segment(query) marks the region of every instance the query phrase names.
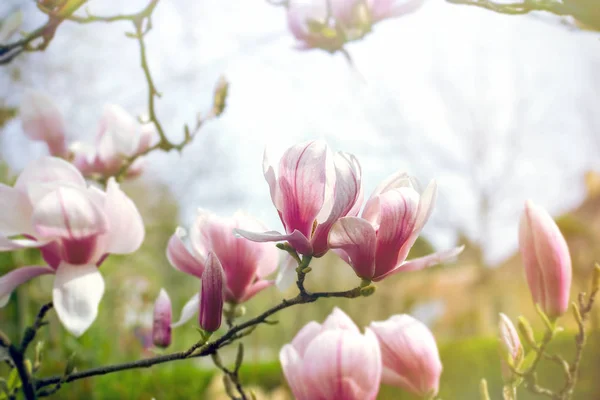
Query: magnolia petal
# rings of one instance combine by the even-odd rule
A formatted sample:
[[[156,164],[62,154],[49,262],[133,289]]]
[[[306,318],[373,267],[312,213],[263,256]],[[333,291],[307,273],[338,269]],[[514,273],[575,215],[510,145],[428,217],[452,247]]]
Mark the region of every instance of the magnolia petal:
[[[213,253],[209,253],[206,262],[206,266],[202,278],[201,292],[200,294],[199,323],[200,327],[206,331],[211,332],[218,330],[221,324],[226,283],[225,282],[225,274],[222,266],[219,260]]]
[[[335,307],[333,310],[323,323],[322,326],[322,331],[331,330],[346,330],[358,333],[360,333],[359,329],[349,316],[345,313],[339,308]]]
[[[278,184],[276,175],[273,166],[269,161],[266,147],[263,156],[263,175],[269,186],[271,198],[273,203],[280,212],[282,208],[281,194],[278,188]]]
[[[32,220],[36,232],[43,237],[52,238],[61,238],[74,240],[82,239],[101,234],[106,232],[108,228],[108,223],[105,215],[98,205],[94,202],[85,189],[70,187],[60,187],[45,196],[35,204]]]
[[[261,291],[271,286],[275,283],[274,281],[264,280],[259,280],[248,287],[242,298],[237,302],[241,303],[246,302],[257,294]]]
[[[50,241],[46,240],[42,240],[20,239],[9,239],[0,235],[0,251],[8,251],[20,249],[25,248],[32,248],[41,247],[45,245]]]
[[[283,292],[287,290],[291,285],[295,283],[297,275],[296,270],[298,264],[296,260],[287,253],[285,253],[283,257],[284,258],[279,271],[275,282],[278,289]]]
[[[399,272],[407,272],[421,270],[435,265],[452,261],[464,250],[465,246],[454,247],[455,248],[430,254],[426,256],[406,261],[394,269],[380,276],[373,277],[373,281],[377,282]]]
[[[311,389],[303,377],[303,361],[300,355],[292,345],[287,344],[282,347],[279,356],[281,366],[289,386],[296,400],[310,400],[316,398],[310,393]]]
[[[77,337],[81,336],[91,325],[97,316],[99,304],[104,293],[105,283],[98,269],[95,264],[83,265],[74,265],[62,263],[56,271],[56,276],[54,281],[53,298],[53,305],[60,320],[68,331]]]
[[[138,130],[138,125],[134,118],[124,109],[120,105],[108,104],[104,108],[104,112],[100,124],[100,129],[97,144],[99,157],[104,161],[109,161],[113,159],[127,157],[134,155],[139,145],[140,136]]]
[[[105,211],[109,224],[110,228],[106,253],[127,254],[136,251],[141,245],[145,236],[144,224],[141,216],[137,208],[131,199],[120,189],[118,184],[112,176],[108,181],[106,194],[105,207]]]
[[[20,108],[20,113],[23,129],[26,135],[33,140],[46,142],[49,149],[50,154],[61,157],[66,155],[67,151],[65,136],[65,125],[62,114],[51,98],[43,93],[31,90],[28,90],[23,96]]]
[[[191,319],[192,319],[199,309],[200,299],[199,293],[196,293],[191,299],[187,301],[182,310],[179,320],[171,325],[171,327],[175,328],[180,326],[184,324]]]
[[[31,221],[32,208],[31,204],[23,193],[11,187],[0,183],[0,210],[4,211],[0,214],[0,235],[9,236],[23,234],[29,234],[33,233]]]
[[[269,231],[262,233],[248,231],[241,229],[235,229],[234,232],[239,235],[249,240],[257,242],[273,242],[288,241],[293,248],[298,252],[302,254],[312,254],[312,246],[306,237],[300,231],[296,230],[289,234],[282,234],[276,231]]]
[[[292,146],[285,152],[280,161],[279,172],[279,189],[281,193],[282,207],[280,214],[287,232],[298,230],[307,238],[311,236],[314,222],[324,204],[327,181],[327,145],[322,139]]]
[[[303,357],[305,352],[311,341],[315,339],[323,330],[323,326],[315,321],[311,321],[300,329],[292,341],[291,344],[301,357]]]
[[[349,263],[352,267],[358,276],[367,279],[371,279],[375,272],[375,259],[376,243],[377,239],[375,230],[370,223],[363,219],[356,217],[344,217],[334,224],[329,235],[329,246],[334,249],[340,249],[347,255]]]
[[[171,265],[175,268],[185,273],[193,275],[199,278],[201,278],[204,268],[204,264],[191,254],[187,248],[184,241],[187,235],[186,231],[179,226],[171,237],[168,243],[166,255]]]
[[[437,196],[437,184],[435,180],[432,180],[420,196],[418,214],[415,221],[415,225],[414,229],[416,233],[420,232],[425,224],[429,218],[433,210]]]
[[[46,266],[26,266],[24,267],[20,267],[0,277],[0,307],[4,307],[7,303],[11,294],[18,286],[38,276],[46,274],[53,274],[54,270]]]
[[[361,169],[357,159],[353,155],[339,152],[335,156],[335,173],[336,179],[333,194],[333,203],[328,218],[322,223],[318,225],[316,230],[313,235],[312,240],[315,256],[320,256],[325,254],[328,249],[328,236],[332,226],[338,219],[348,214],[354,209],[356,214],[361,205],[362,186],[361,177]]]
[[[78,187],[85,188],[86,184],[85,180],[77,168],[70,163],[62,159],[54,157],[43,157],[30,163],[20,174],[14,186],[15,188],[29,196],[31,202],[35,204],[39,199],[47,194],[47,190],[39,191],[37,188],[43,184],[52,183],[69,184]]]

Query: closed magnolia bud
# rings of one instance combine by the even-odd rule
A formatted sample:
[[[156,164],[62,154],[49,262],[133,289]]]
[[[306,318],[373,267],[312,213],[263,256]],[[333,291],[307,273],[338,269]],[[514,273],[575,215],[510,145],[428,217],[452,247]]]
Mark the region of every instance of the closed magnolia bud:
[[[437,395],[442,366],[435,340],[430,330],[422,323],[409,315],[403,314],[391,316],[387,321],[371,322],[370,327],[377,337],[381,348],[384,371],[382,378],[382,383],[400,387],[412,392],[422,397],[429,397]]]
[[[152,334],[153,344],[158,347],[165,348],[169,346],[172,340],[171,333],[171,328],[172,312],[171,301],[167,293],[164,289],[161,289],[158,297],[155,302],[153,317],[153,325]]]
[[[209,253],[204,271],[202,275],[201,290],[200,297],[199,324],[202,329],[208,332],[214,332],[220,328],[224,301],[225,279],[223,268],[219,260],[213,253]]]
[[[514,380],[515,376],[509,366],[518,367],[523,358],[523,348],[516,329],[510,319],[504,314],[500,313],[499,330],[500,347],[502,368],[502,374],[505,381],[510,382]]]
[[[555,318],[563,314],[568,308],[572,274],[571,260],[567,244],[557,225],[549,214],[542,208],[527,200],[521,219],[519,231],[519,245],[527,280],[534,302],[539,305],[546,315],[551,318]]]

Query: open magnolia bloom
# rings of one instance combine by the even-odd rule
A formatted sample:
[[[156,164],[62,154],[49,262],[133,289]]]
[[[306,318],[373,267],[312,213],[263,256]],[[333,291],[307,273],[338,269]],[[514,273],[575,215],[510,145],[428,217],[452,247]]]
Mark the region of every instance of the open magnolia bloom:
[[[363,334],[349,317],[341,309],[335,308],[322,325],[313,321],[304,326],[290,343],[285,345],[280,351],[280,360],[284,374],[296,400],[374,400],[378,395],[382,371],[382,361],[380,348],[376,336],[368,327]]]
[[[379,281],[397,272],[422,269],[454,258],[463,250],[462,246],[453,249],[406,261],[409,252],[429,217],[434,205],[437,189],[435,181],[431,182],[421,194],[415,189],[414,181],[405,173],[396,173],[388,178],[377,187],[365,205],[361,218],[355,217],[345,217],[338,220],[331,230],[329,237],[329,245],[350,264],[358,276],[366,280]]]
[[[44,157],[32,163],[23,170],[13,187],[0,184],[0,205],[3,210],[11,210],[0,215],[0,252],[29,247],[38,247],[47,265],[21,267],[0,277],[0,307],[5,305],[11,292],[18,286],[39,275],[54,274],[53,304],[59,318],[68,331],[77,336],[83,334],[96,318],[99,303],[104,291],[104,282],[98,268],[110,253],[125,254],[133,252],[139,248],[144,238],[144,227],[142,219],[134,203],[123,193],[113,178],[108,181],[106,192],[94,187],[88,187],[80,172],[72,165],[60,158]]]
[[[144,152],[150,147],[155,134],[155,130],[153,124],[140,124],[120,106],[111,104],[105,106],[103,115],[100,122],[99,129],[94,146],[81,142],[75,142],[70,147],[74,157],[73,162],[82,173],[86,176],[98,175],[103,177],[114,176],[120,171],[127,159]],[[144,160],[140,156],[127,171],[127,176],[131,177],[141,174]]]
[[[277,248],[271,244],[257,243],[235,235],[233,229],[261,230],[265,229],[264,225],[256,219],[239,212],[228,218],[222,218],[200,209],[188,236],[184,228],[178,228],[170,240],[167,249],[167,256],[172,266],[181,271],[202,279],[207,263],[208,258],[211,253],[216,257],[224,272],[225,277],[224,300],[230,303],[237,304],[245,302],[262,290],[272,285],[273,281],[263,279],[276,269],[279,261],[279,253]],[[189,320],[199,309],[200,297],[197,293],[184,306],[180,320],[173,326],[178,326]]]
[[[287,234],[274,231],[259,233],[244,229],[236,229],[237,233],[253,241],[261,242],[278,241],[287,241],[301,254],[319,257],[325,254],[329,249],[327,239],[332,226],[340,217],[357,214],[362,204],[362,193],[361,170],[357,159],[352,155],[340,152],[332,154],[324,141],[318,140],[296,145],[288,149],[281,158],[278,176],[265,155],[263,166],[264,176],[269,185],[272,200],[278,212]]]

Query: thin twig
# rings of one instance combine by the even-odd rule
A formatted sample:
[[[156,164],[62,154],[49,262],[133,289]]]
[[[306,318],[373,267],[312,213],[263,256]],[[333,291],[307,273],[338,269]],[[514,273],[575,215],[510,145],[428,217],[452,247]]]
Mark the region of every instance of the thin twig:
[[[571,15],[570,9],[562,3],[555,0],[525,0],[520,2],[510,3],[498,3],[488,0],[447,0],[449,3],[475,6],[504,14],[517,15],[526,14],[535,11],[546,11],[561,16]]]

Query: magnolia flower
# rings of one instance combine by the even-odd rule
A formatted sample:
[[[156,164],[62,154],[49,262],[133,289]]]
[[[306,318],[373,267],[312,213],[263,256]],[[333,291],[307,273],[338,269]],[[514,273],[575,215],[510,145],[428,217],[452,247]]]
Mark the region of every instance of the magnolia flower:
[[[554,318],[561,315],[568,309],[572,272],[570,253],[567,244],[558,227],[550,215],[542,208],[527,200],[521,219],[519,230],[519,245],[527,280],[533,299],[549,317]]]
[[[65,135],[65,124],[62,114],[51,98],[45,94],[37,91],[29,90],[23,96],[20,107],[20,115],[23,129],[26,135],[32,140],[45,142],[51,155],[61,157],[66,157],[68,152]]]
[[[372,322],[369,326],[376,336],[381,348],[383,366],[382,377],[382,383],[400,387],[423,397],[429,397],[437,395],[442,367],[435,339],[430,331],[423,323],[408,315],[404,314],[392,316],[387,321]]]
[[[113,176],[118,174],[128,158],[141,154],[149,148],[155,133],[154,126],[150,123],[141,125],[119,105],[106,105],[102,116],[96,140],[95,146],[80,142],[73,143],[70,148],[74,155],[73,162],[82,173],[87,176],[97,175],[104,176]],[[140,156],[127,171],[128,176],[136,176],[142,173],[144,160]]]
[[[18,286],[37,276],[45,274],[55,274],[53,294],[53,304],[59,318],[68,331],[77,336],[83,334],[95,319],[100,301],[104,291],[104,282],[98,268],[109,253],[124,254],[133,252],[139,248],[144,238],[144,226],[140,215],[134,203],[123,193],[114,179],[108,181],[106,192],[94,187],[88,187],[80,172],[72,165],[59,158],[45,157],[32,163],[23,170],[13,187],[0,185],[0,208],[7,210],[0,218],[0,252],[29,247],[38,247],[48,265],[21,267],[0,277],[0,307],[5,305],[11,292]]]
[[[287,234],[272,231],[263,233],[258,233],[247,230],[237,229],[237,233],[251,240],[259,242],[278,241],[288,241],[299,253],[319,257],[325,254],[329,248],[327,239],[332,226],[340,217],[357,215],[362,203],[362,189],[360,165],[354,156],[340,152],[333,155],[329,152],[325,142],[318,140],[293,146],[286,151],[280,161],[278,177],[265,155],[263,166],[264,176],[269,185],[272,200],[278,212]]]
[[[368,11],[364,0],[291,0],[287,8],[287,20],[290,31],[298,41],[298,49],[304,50],[314,48],[319,48],[330,52],[334,52],[341,49],[346,42],[357,39],[365,35],[370,29],[370,23]]]
[[[208,332],[214,332],[220,327],[222,318],[223,304],[225,284],[224,285],[225,278],[223,268],[217,257],[213,253],[209,253],[206,262],[206,266],[202,275],[201,289],[200,294],[199,325],[204,330]]]
[[[171,344],[172,339],[171,334],[172,310],[170,297],[164,289],[161,289],[154,305],[153,319],[152,338],[153,344],[158,347],[165,348]]]
[[[221,218],[207,212],[200,210],[188,237],[186,231],[182,228],[178,228],[170,240],[167,249],[167,256],[172,266],[181,271],[202,279],[209,253],[213,253],[221,264],[225,274],[225,301],[236,304],[245,302],[262,290],[272,285],[274,282],[263,279],[277,268],[279,256],[277,248],[272,245],[252,242],[234,235],[233,231],[237,228],[256,230],[264,230],[264,225],[255,219],[238,212],[231,218]],[[178,326],[192,318],[199,306],[199,296],[195,295],[183,308],[181,319],[173,326]],[[189,248],[186,242],[189,238]]]
[[[422,269],[453,258],[463,251],[463,246],[453,249],[406,261],[409,252],[430,215],[434,204],[437,190],[435,182],[431,182],[420,195],[414,187],[413,180],[403,173],[396,173],[387,179],[377,187],[367,202],[360,218],[356,217],[345,217],[338,220],[331,230],[329,237],[329,246],[337,251],[352,267],[358,276],[364,279],[379,281],[397,272]]]
[[[374,400],[378,394],[382,370],[381,352],[376,337],[370,329],[365,329],[365,333],[361,334],[358,328],[344,312],[336,307],[322,325],[313,321],[304,326],[290,343],[285,345],[280,352],[280,361],[287,381],[294,395],[297,400]]]

